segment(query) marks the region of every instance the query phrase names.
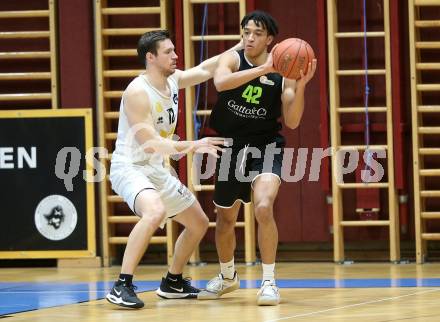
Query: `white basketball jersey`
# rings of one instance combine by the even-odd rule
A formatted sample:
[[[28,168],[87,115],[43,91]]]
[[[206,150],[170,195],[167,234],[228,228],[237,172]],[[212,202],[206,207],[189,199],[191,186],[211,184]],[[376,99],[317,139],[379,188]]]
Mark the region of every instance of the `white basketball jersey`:
[[[154,127],[158,134],[165,138],[172,138],[177,123],[178,107],[178,86],[175,79],[171,75],[167,80],[170,92],[170,97],[164,95],[150,84],[144,76],[140,75],[132,81],[138,83],[146,92],[149,98],[152,119]],[[154,162],[151,158],[152,154],[144,152],[144,148],[140,146],[133,136],[133,128],[130,132],[130,127],[124,109],[124,100],[122,97],[120,107],[120,113],[115,151],[113,153],[112,162],[122,162],[137,163],[143,161],[150,160],[154,163],[163,163],[163,158],[155,154]]]

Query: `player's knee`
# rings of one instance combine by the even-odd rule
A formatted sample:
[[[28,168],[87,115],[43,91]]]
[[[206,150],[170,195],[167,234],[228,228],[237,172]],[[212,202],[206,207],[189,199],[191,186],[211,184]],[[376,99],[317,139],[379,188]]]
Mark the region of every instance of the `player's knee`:
[[[142,216],[141,219],[142,220],[146,222],[150,225],[155,227],[159,227],[161,223],[165,220],[166,216],[166,212],[165,208],[162,204],[158,204],[158,205],[153,206],[153,208],[146,211],[142,211],[140,215]]]
[[[223,215],[220,213],[218,213],[217,216],[216,225],[216,229],[221,232],[222,231],[227,231],[231,229],[234,229],[236,221],[235,218],[230,217],[225,215]]]
[[[207,214],[203,213],[198,217],[197,223],[197,227],[201,230],[203,234],[206,233],[207,230],[209,225],[209,218],[205,215]]]
[[[273,215],[273,204],[268,198],[262,200],[255,204],[255,214],[256,220],[260,223],[264,223],[272,219]]]
[[[203,236],[206,232],[208,228],[209,224],[209,220],[207,216],[203,213],[199,214],[197,214],[197,215],[191,222],[191,224],[186,226],[186,230],[187,228],[191,233]]]

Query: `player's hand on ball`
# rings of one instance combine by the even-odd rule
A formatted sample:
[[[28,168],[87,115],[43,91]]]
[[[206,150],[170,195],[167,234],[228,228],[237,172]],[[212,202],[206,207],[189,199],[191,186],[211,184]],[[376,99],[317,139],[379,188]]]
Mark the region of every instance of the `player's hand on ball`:
[[[297,80],[297,86],[305,86],[313,77],[315,73],[317,66],[317,60],[315,59],[314,58],[310,64],[309,62],[309,65],[307,69],[307,73],[305,75],[303,71],[304,70],[300,70],[300,74],[301,76],[299,80]]]
[[[277,43],[272,49],[270,53],[269,53],[265,63],[264,62],[263,67],[264,69],[266,74],[268,73],[272,73],[277,72],[274,67],[273,58],[273,53],[275,49],[278,45]]]

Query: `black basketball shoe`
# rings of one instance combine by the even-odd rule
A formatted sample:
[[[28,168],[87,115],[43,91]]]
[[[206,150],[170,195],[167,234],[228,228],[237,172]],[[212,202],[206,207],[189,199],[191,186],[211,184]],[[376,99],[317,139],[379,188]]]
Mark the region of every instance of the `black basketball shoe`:
[[[178,279],[175,281],[173,281],[168,278],[162,278],[162,280],[159,288],[157,289],[156,294],[160,297],[167,299],[176,299],[193,298],[197,298],[197,295],[201,290],[192,286],[189,278],[182,279]]]
[[[121,306],[129,308],[141,308],[144,306],[144,302],[139,299],[134,291],[137,287],[132,284],[130,285],[126,285],[120,282],[115,282],[114,286],[108,294],[107,293],[106,299],[111,303]]]

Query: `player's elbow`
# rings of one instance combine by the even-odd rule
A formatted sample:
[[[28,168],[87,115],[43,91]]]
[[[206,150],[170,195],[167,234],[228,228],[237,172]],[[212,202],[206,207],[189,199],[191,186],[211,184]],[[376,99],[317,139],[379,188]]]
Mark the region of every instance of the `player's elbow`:
[[[300,121],[298,120],[288,120],[290,121],[286,121],[285,124],[289,129],[293,130],[299,127]]]
[[[220,79],[216,77],[214,77],[214,85],[216,89],[217,92],[221,92],[227,89],[225,87],[226,83]]]
[[[208,79],[212,79],[214,76],[215,68],[212,67],[214,66],[204,66],[202,69],[202,73],[204,78]]]

